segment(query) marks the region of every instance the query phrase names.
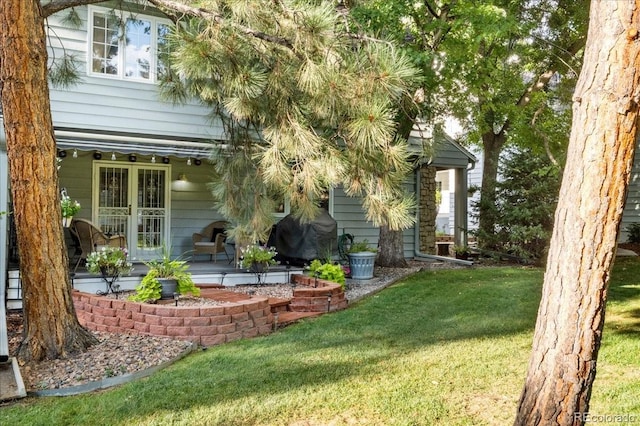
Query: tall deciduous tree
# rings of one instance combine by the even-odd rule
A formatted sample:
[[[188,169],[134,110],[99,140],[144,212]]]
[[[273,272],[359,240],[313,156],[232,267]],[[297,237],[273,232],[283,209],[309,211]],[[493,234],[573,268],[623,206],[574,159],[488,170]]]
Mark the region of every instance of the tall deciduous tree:
[[[558,89],[574,85],[580,63],[580,50],[584,44],[587,18],[586,8],[579,2],[559,0],[539,0],[516,2],[505,0],[490,0],[474,2],[452,0],[392,1],[353,1],[357,5],[353,10],[359,22],[372,30],[393,36],[423,67],[426,97],[422,112],[425,119],[438,123],[448,116],[456,116],[469,133],[467,142],[480,144],[483,150],[483,177],[480,203],[478,204],[481,242],[490,245],[495,226],[495,195],[500,153],[510,143],[532,147],[544,145],[548,154],[561,157],[566,147],[568,124],[562,132],[549,132],[551,121],[556,128],[563,124],[558,106],[569,105],[569,92]]]
[[[548,259],[542,298],[535,331],[532,354],[515,425],[580,425],[585,423],[602,335],[610,270],[615,256],[617,239],[637,142],[640,75],[637,71],[640,66],[640,1],[601,1],[591,1],[589,29],[583,66],[573,99],[573,121],[567,158]]]

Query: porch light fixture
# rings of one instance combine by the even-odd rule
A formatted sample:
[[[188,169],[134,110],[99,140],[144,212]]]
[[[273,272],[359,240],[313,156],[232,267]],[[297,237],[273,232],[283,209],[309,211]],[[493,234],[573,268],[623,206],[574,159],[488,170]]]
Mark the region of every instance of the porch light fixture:
[[[66,150],[58,150],[57,155],[60,158],[65,158],[67,155]]]
[[[130,162],[136,162],[137,160],[137,156],[134,154],[130,154],[128,158]]]
[[[152,163],[154,163],[155,165],[156,160],[155,155],[156,154],[152,155],[151,162]]]
[[[74,149],[72,156],[74,158],[78,158],[78,154],[77,149]]]
[[[113,152],[111,158],[112,161],[115,161],[116,160],[116,156],[115,152]]]
[[[93,155],[93,158],[96,160],[100,160],[102,157],[102,155],[100,151],[95,151]]]
[[[169,164],[170,162],[170,161],[169,157],[164,156],[163,158],[162,156],[162,163],[165,164]]]
[[[196,166],[200,166],[202,162],[201,161],[199,158],[196,158],[194,161],[194,163]]]
[[[186,163],[189,167],[191,164],[191,159],[189,156]]]

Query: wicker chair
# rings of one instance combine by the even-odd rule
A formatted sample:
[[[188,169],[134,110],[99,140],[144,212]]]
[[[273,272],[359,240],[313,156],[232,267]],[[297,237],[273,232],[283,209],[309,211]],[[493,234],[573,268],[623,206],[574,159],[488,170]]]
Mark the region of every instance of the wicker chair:
[[[100,246],[120,247],[127,248],[126,237],[123,235],[115,235],[109,236],[105,235],[101,229],[91,222],[85,219],[73,219],[69,229],[72,237],[80,250],[79,258],[74,268],[75,273],[81,261],[86,259],[89,254]]]
[[[224,253],[226,256],[228,261],[231,262],[229,255],[226,250],[226,237],[225,230],[228,225],[228,222],[222,221],[217,221],[210,223],[201,233],[195,233],[192,235],[193,245],[193,255],[200,254],[209,254],[212,261],[217,262],[217,253]]]

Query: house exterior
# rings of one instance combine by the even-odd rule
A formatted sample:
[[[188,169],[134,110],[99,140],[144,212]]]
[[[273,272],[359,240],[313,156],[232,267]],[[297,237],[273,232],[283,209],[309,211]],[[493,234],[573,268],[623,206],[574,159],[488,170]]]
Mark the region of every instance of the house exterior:
[[[211,147],[225,142],[222,123],[209,115],[211,111],[194,100],[184,105],[174,105],[159,98],[156,81],[165,68],[155,54],[164,48],[164,36],[171,22],[157,10],[132,4],[129,10],[121,14],[125,36],[119,37],[112,24],[114,17],[107,1],[105,7],[100,4],[74,8],[83,22],[80,28],[70,28],[61,22],[63,12],[50,18],[48,23],[56,37],[49,37],[51,57],[59,57],[65,53],[74,55],[81,63],[79,84],[64,89],[51,87],[51,109],[60,164],[59,185],[71,198],[83,205],[77,217],[90,220],[108,233],[126,235],[129,254],[134,261],[154,258],[163,246],[169,247],[175,257],[192,250],[192,235],[213,221],[223,219],[213,208],[213,200],[207,187],[211,167],[208,158]],[[429,165],[440,170],[454,170],[455,187],[460,195],[455,204],[464,208],[451,209],[457,229],[466,229],[467,204],[466,200],[467,172],[475,162],[474,156],[445,135],[428,135],[437,141],[438,149]],[[347,233],[376,245],[380,231],[366,220],[360,200],[346,196],[341,187],[330,190],[328,211],[338,224],[338,234]],[[4,217],[0,219],[0,236],[3,248],[0,258],[0,268],[15,268],[17,259],[12,258],[10,218]],[[10,202],[7,187],[8,175],[4,137],[0,132],[0,212]],[[419,252],[419,228],[404,230],[404,253],[409,259]],[[418,167],[407,186],[419,196],[420,171]],[[289,213],[286,202],[284,209],[273,214],[279,219]],[[413,134],[413,141],[419,145],[421,136],[420,132]],[[5,271],[1,270],[0,279],[5,279]]]

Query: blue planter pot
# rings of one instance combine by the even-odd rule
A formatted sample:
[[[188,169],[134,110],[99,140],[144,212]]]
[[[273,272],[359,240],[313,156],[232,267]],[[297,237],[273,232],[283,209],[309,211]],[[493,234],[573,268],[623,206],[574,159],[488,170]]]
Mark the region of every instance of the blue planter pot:
[[[177,280],[173,279],[157,278],[161,285],[161,299],[163,300],[174,299],[174,293],[177,292]]]
[[[374,272],[374,265],[377,253],[373,252],[358,252],[348,254],[352,279],[359,280],[364,280],[373,278]]]

